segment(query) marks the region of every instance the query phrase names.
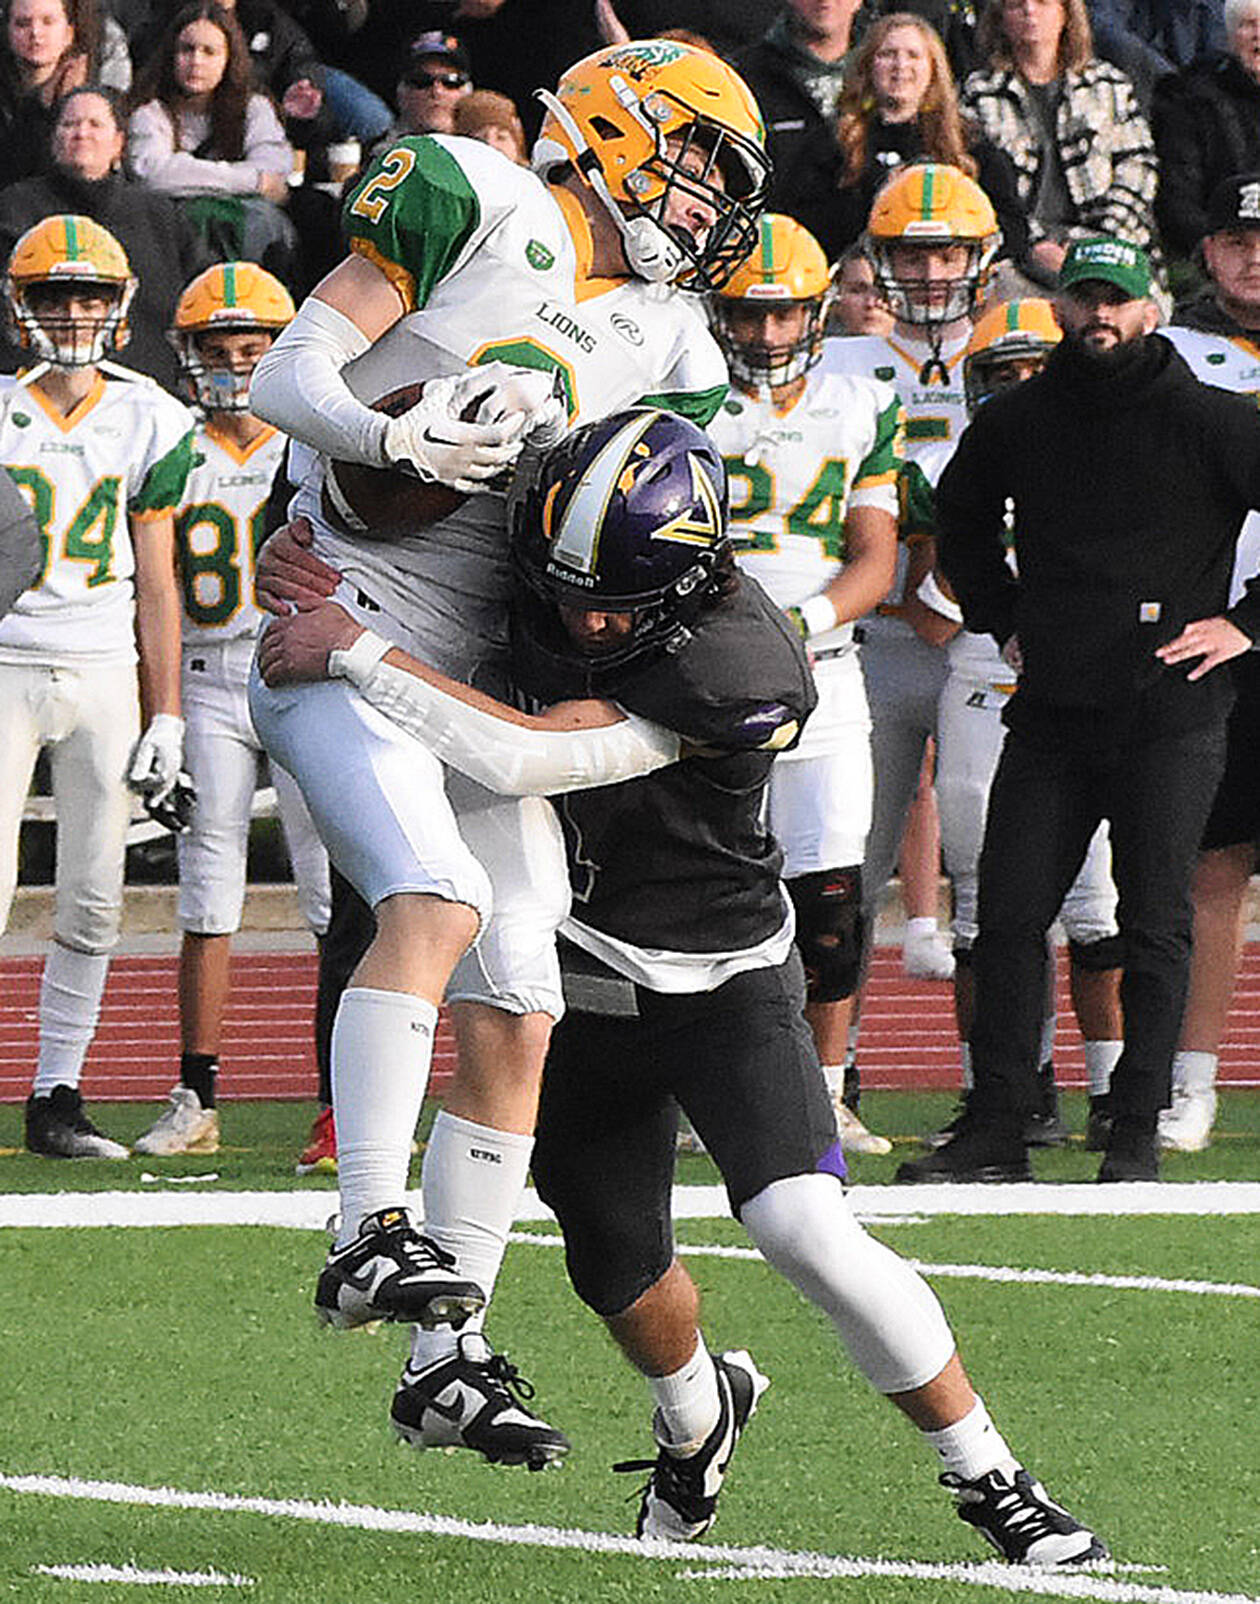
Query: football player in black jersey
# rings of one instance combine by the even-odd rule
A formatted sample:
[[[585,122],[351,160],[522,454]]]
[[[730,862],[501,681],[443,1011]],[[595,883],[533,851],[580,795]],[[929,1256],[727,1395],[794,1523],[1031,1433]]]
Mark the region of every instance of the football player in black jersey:
[[[443,760],[459,768],[492,732],[433,704],[440,695],[521,731],[520,748],[559,737],[569,779],[521,758],[506,783],[552,785],[567,842],[575,907],[562,928],[567,1013],[552,1035],[533,1161],[535,1183],[563,1226],[570,1279],[652,1390],[656,1448],[636,1527],[643,1537],[688,1541],[708,1531],[731,1455],[767,1383],[745,1351],[711,1356],[699,1328],[698,1292],[673,1250],[671,1191],[678,1107],[684,1109],[724,1176],[732,1209],[765,1257],[829,1316],[861,1372],[920,1428],[939,1453],[960,1514],[1012,1561],[1043,1566],[1105,1558],[1105,1545],[1047,1496],[1013,1456],[967,1379],[939,1302],[916,1271],[862,1229],[849,1208],[835,1120],[803,1012],[804,988],[777,848],[762,823],[764,792],[774,752],[792,740],[815,697],[799,639],[753,581],[735,569],[725,535],[723,467],[708,439],[679,416],[638,411],[585,426],[548,453],[518,507],[512,543],[518,574],[513,658],[521,691],[549,712],[527,717],[456,686],[394,649],[368,669],[359,626],[328,605],[281,622],[265,635],[260,660],[269,680],[323,676],[358,651],[355,682],[376,707],[442,745]],[[576,758],[572,733],[608,729],[614,716],[681,737],[674,762],[590,789],[598,765]],[[446,1375],[405,1375],[392,1409],[396,1427],[415,1442],[437,1441],[461,1392]]]

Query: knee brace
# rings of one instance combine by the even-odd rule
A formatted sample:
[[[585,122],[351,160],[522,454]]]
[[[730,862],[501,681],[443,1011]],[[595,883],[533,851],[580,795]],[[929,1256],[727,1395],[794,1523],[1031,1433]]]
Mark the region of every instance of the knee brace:
[[[810,1002],[828,1002],[844,1000],[854,994],[859,981],[865,942],[865,929],[862,914],[862,872],[860,866],[819,871],[794,878],[786,882],[797,915],[796,941],[807,977],[807,997]]]
[[[1088,942],[1068,941],[1069,953],[1072,964],[1088,972],[1102,972],[1123,966],[1123,938],[1117,933]]]

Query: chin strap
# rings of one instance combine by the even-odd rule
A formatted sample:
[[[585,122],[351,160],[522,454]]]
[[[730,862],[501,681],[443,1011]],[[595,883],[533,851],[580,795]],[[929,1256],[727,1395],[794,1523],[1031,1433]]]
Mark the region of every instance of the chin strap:
[[[943,332],[939,327],[928,324],[926,328],[930,354],[919,370],[918,383],[927,386],[938,381],[943,385],[948,385],[950,381],[949,370],[942,356]]]
[[[635,276],[651,283],[671,282],[687,264],[687,258],[669,234],[654,218],[642,213],[628,218],[610,192],[601,162],[574,119],[554,94],[541,88],[534,93],[561,126],[573,144],[573,155],[555,140],[541,140],[535,145],[532,160],[536,171],[563,161],[573,161],[580,175],[595,194],[619,231],[628,265]],[[614,78],[611,85],[621,105],[656,138],[654,129],[642,113],[635,92],[622,79]]]

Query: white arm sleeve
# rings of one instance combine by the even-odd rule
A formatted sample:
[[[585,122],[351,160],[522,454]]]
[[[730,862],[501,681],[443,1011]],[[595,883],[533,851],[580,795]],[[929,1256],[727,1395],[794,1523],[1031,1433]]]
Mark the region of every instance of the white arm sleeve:
[[[442,761],[499,795],[548,795],[620,782],[643,775],[679,759],[680,737],[632,714],[614,726],[578,731],[543,731],[527,728],[470,705],[409,672],[380,660],[389,644],[366,631],[347,652],[333,651],[329,657],[329,673],[349,679],[371,704],[422,743]]]
[[[256,367],[250,386],[250,409],[266,421],[327,456],[379,467],[386,465],[383,441],[389,417],[366,406],[353,395],[342,377],[342,369],[372,343],[351,320],[323,300],[308,298]]]

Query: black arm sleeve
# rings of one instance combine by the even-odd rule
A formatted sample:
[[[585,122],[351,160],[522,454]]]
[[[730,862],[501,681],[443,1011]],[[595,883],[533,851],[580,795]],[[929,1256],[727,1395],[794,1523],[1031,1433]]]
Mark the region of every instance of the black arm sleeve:
[[[1000,469],[1004,457],[981,424],[997,402],[989,402],[980,417],[968,426],[936,486],[935,507],[938,560],[960,604],[968,630],[992,634],[1001,646],[1015,631],[1016,580],[1006,560],[1004,537],[1007,490]]]
[[[18,597],[38,579],[42,563],[42,554],[38,525],[29,504],[6,471],[0,470],[0,618],[5,617]]]

